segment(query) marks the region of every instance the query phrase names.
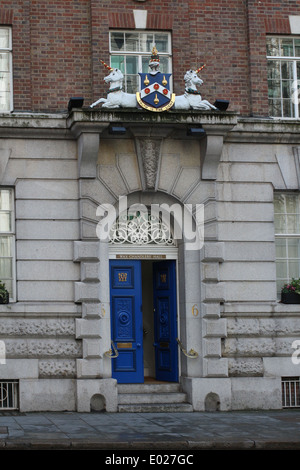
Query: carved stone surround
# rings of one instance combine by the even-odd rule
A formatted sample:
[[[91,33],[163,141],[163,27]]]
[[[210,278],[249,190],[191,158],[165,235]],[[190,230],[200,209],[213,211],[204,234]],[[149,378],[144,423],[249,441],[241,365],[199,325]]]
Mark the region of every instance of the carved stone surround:
[[[145,113],[133,113],[124,125],[127,112],[110,114],[95,112],[89,115],[82,115],[75,111],[71,127],[78,141],[81,211],[81,240],[74,244],[74,261],[81,263],[81,282],[75,283],[75,301],[82,303],[83,313],[82,319],[76,319],[76,337],[83,341],[83,358],[76,361],[78,378],[111,377],[110,360],[103,355],[110,347],[109,291],[108,278],[108,245],[97,240],[95,228],[98,222],[96,215],[97,206],[103,202],[117,204],[119,195],[149,194],[149,201],[192,203],[205,203],[212,207],[215,196],[214,183],[226,133],[237,122],[234,115],[210,116],[200,113],[193,117],[192,123],[189,115],[161,123],[160,118],[149,115],[149,122],[145,122]],[[194,347],[197,340],[202,363],[182,361],[182,373],[187,376],[228,377],[227,360],[221,358],[221,340],[226,334],[226,322],[221,318],[220,303],[224,298],[218,275],[218,265],[223,259],[223,246],[217,241],[216,220],[209,215],[209,235],[204,251],[201,255],[202,281],[201,298],[190,294],[187,288],[181,308],[183,319],[184,342],[187,349]],[[117,126],[122,116],[121,123],[127,130],[125,138],[134,142],[133,151],[118,151],[109,158],[102,154],[102,143],[109,139],[111,143],[120,137],[113,138],[108,131],[109,121]],[[181,284],[184,285],[188,270],[196,280],[201,266],[193,261],[189,266],[182,255]],[[201,142],[187,135],[187,127],[205,127],[207,138]],[[198,319],[189,312],[196,305],[200,313]],[[194,290],[200,294],[200,282]],[[92,131],[97,127],[98,133]]]

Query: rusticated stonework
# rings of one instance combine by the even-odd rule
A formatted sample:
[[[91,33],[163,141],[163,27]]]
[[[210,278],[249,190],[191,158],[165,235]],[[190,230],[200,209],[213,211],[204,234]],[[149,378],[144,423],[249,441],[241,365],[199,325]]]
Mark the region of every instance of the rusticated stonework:
[[[76,364],[75,360],[65,360],[56,359],[52,360],[39,360],[39,378],[53,377],[72,378],[76,377]]]
[[[228,361],[228,368],[229,376],[233,377],[237,377],[239,376],[243,377],[248,376],[263,376],[264,371],[262,358],[246,358],[236,359],[230,358]]]
[[[73,358],[77,357],[81,357],[81,342],[66,338],[62,339],[32,339],[17,338],[13,339],[9,339],[5,341],[6,349],[6,358],[33,358],[56,357],[64,358],[69,357]]]
[[[44,337],[53,336],[74,336],[75,328],[75,324],[74,319],[34,319],[30,318],[26,319],[16,319],[0,318],[0,335],[9,336],[40,336]]]

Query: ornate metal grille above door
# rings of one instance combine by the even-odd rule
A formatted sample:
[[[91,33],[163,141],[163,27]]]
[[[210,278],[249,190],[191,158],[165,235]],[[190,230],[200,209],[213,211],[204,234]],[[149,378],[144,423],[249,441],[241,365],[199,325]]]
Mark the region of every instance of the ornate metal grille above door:
[[[133,216],[127,213],[121,214],[111,228],[109,240],[112,245],[128,244],[140,246],[143,245],[153,245],[176,246],[169,223],[167,222],[148,211],[144,212],[137,211]]]

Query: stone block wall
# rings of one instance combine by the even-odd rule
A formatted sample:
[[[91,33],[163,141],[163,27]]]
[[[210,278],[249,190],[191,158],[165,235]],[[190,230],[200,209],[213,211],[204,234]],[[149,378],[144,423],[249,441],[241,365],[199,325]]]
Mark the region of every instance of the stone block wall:
[[[79,238],[78,216],[79,218],[76,149],[72,142],[66,143],[41,141],[38,147],[38,141],[31,142],[27,139],[25,150],[20,152],[21,146],[14,148],[14,144],[8,140],[5,145],[13,147],[6,171],[7,176],[2,179],[2,186],[9,180],[15,182],[15,186],[17,273],[17,301],[53,301],[74,302],[74,287],[73,282],[79,278],[78,268],[73,262],[73,241]],[[44,148],[49,146],[49,155],[45,155]]]
[[[276,290],[276,264],[273,197],[275,191],[299,190],[297,160],[297,140],[294,125],[282,124],[280,134],[276,134],[275,129],[267,123],[261,122],[260,130],[264,129],[266,133],[262,142],[259,133],[249,134],[243,138],[243,143],[234,141],[234,131],[224,147],[218,173],[217,196],[219,240],[224,244],[224,259],[219,268],[220,281],[224,286],[224,304],[222,308],[222,318],[226,319],[227,331],[222,341],[222,356],[228,360],[228,373],[230,377],[270,377],[299,376],[300,366],[292,363],[293,341],[299,338],[300,321],[299,316],[299,308],[295,305],[285,305],[278,302]],[[248,122],[248,130],[254,130],[253,124]],[[255,134],[258,142],[251,142]]]
[[[41,116],[36,120],[34,116],[21,116],[8,118],[9,125],[2,122],[2,132],[7,134],[1,140],[1,150],[2,162],[0,175],[1,187],[10,187],[14,188],[15,204],[15,245],[16,267],[16,289],[14,302],[1,306],[0,321],[0,337],[5,342],[6,364],[1,365],[0,378],[5,379],[35,380],[39,379],[73,379],[76,375],[76,360],[82,356],[82,342],[75,339],[75,319],[81,315],[81,306],[74,303],[74,284],[80,277],[79,266],[73,262],[73,243],[79,236],[79,217],[76,143],[72,140],[61,138],[60,131],[64,126],[64,119],[60,116]],[[3,130],[8,125],[14,128],[12,138]]]
[[[208,163],[199,142],[187,139],[184,122],[172,135],[168,126],[164,139],[153,138],[156,123],[151,122],[151,133],[146,125],[134,136],[134,124],[126,138],[112,140],[105,131],[97,140],[94,126],[104,129],[103,121],[108,119],[107,114],[81,112],[75,120],[86,134],[86,141],[82,148],[82,160],[78,159],[79,145],[67,126],[65,117],[17,116],[3,118],[0,173],[2,187],[15,187],[17,283],[16,303],[0,306],[0,340],[5,340],[7,364],[0,364],[0,379],[19,379],[24,409],[33,409],[28,394],[31,389],[38,399],[44,391],[57,389],[58,394],[53,402],[48,398],[52,410],[66,403],[65,394],[69,397],[69,408],[75,409],[77,391],[81,409],[87,410],[90,402],[85,395],[88,386],[91,394],[99,395],[113,393],[113,410],[116,399],[115,382],[111,380],[110,359],[104,355],[110,347],[109,293],[108,274],[108,247],[96,238],[96,209],[100,202],[117,203],[118,195],[127,195],[129,203],[142,201],[146,204],[178,201],[191,204],[203,203],[205,207],[205,243],[200,253],[178,251],[180,319],[180,334],[187,351],[193,347],[199,354],[199,358],[190,362],[184,357],[181,361],[181,373],[196,409],[203,409],[204,391],[216,393],[223,379],[226,386],[222,393],[221,409],[242,409],[244,395],[247,405],[260,404],[263,408],[279,402],[280,376],[300,376],[300,370],[291,361],[293,340],[300,338],[299,310],[297,306],[286,306],[277,302],[274,233],[273,196],[275,190],[300,190],[298,125],[275,121],[238,119],[226,133],[223,128],[224,144],[220,164],[213,166],[217,179],[203,178],[203,167]],[[192,117],[207,126],[208,138],[214,138],[230,116],[200,114]],[[137,142],[143,137],[155,147],[150,166],[146,165],[145,156]],[[94,164],[93,174],[80,176],[80,164],[90,166],[91,160]],[[251,389],[272,394],[265,400],[251,398]],[[108,117],[129,121],[128,113]],[[144,114],[135,113],[131,120],[144,118]],[[37,401],[37,409],[42,409],[43,403]],[[64,379],[56,388],[57,379]],[[90,136],[94,145],[88,145]],[[204,384],[202,391],[196,389]]]

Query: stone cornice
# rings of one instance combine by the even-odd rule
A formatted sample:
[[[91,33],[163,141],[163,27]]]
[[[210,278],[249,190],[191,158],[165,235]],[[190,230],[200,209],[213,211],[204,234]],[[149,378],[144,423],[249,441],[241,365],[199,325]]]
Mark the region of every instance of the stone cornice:
[[[255,118],[239,117],[236,125],[228,134],[226,138],[226,142],[257,143],[263,143],[268,144],[272,143],[289,144],[300,144],[300,120],[267,118]]]
[[[171,110],[166,112],[158,113],[137,109],[122,108],[117,110],[81,108],[73,110],[69,113],[22,113],[0,114],[0,138],[52,139],[73,139],[78,141],[78,156],[79,176],[86,178],[94,178],[96,174],[96,165],[98,156],[100,140],[110,138],[135,139],[138,150],[142,139],[148,139],[152,146],[154,140],[173,139],[184,140],[199,139],[201,159],[202,179],[215,180],[224,143],[289,144],[295,146],[300,146],[300,130],[299,121],[268,118],[261,118],[241,117],[236,112],[204,111],[181,111]],[[126,133],[120,136],[109,134],[109,127],[112,125],[125,127]],[[205,131],[204,136],[189,136],[187,130],[192,127],[201,128]]]
[[[188,125],[202,126],[210,134],[228,133],[225,139],[227,141],[260,141],[290,143],[290,138],[295,142],[300,143],[300,124],[298,120],[286,119],[241,117],[236,112],[178,111],[170,111],[162,113],[152,113],[137,109],[100,110],[83,109],[74,109],[70,114],[66,113],[20,113],[0,114],[0,137],[19,137],[52,138],[68,138],[77,139],[83,130],[87,132],[101,132],[110,123],[127,124],[132,127],[136,125],[149,129],[156,126],[170,127],[170,138],[182,138]]]
[[[81,124],[87,129],[101,124],[108,123],[122,124],[129,128],[134,126],[149,128],[160,126],[166,128],[174,129],[176,134],[181,130],[186,131],[187,126],[201,126],[212,132],[218,127],[226,132],[237,124],[237,114],[232,112],[182,111],[169,111],[161,113],[149,112],[137,109],[124,109],[114,110],[85,110],[75,110],[71,112],[67,119],[67,127],[70,129],[76,128]]]
[[[24,113],[12,113],[10,114],[0,114],[0,138],[56,138],[54,139],[72,137],[67,127],[66,119],[68,114]]]
[[[96,164],[100,141],[96,138],[96,134],[101,135],[100,139],[113,138],[108,129],[110,124],[121,125],[127,131],[120,137],[135,139],[140,168],[142,168],[142,179],[144,189],[155,189],[155,176],[153,172],[158,166],[160,151],[162,143],[165,138],[185,140],[198,139],[200,137],[187,134],[188,129],[194,127],[204,129],[205,133],[200,136],[202,179],[216,180],[218,166],[222,152],[224,137],[237,125],[237,114],[232,112],[180,111],[170,111],[162,113],[148,112],[136,109],[120,109],[111,111],[95,110],[73,110],[67,118],[67,126],[75,137],[79,139],[79,176],[92,178],[96,176]],[[144,172],[151,165],[151,181],[146,177],[150,174]],[[149,155],[154,152],[154,157]]]

